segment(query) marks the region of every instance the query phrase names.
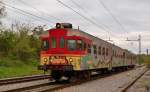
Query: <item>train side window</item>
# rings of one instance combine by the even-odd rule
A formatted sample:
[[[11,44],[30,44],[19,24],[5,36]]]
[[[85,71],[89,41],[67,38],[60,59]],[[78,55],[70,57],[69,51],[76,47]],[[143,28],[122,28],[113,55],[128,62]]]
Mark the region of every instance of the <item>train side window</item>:
[[[67,42],[67,46],[68,50],[72,51],[75,50],[76,50],[76,40],[68,40]]]
[[[97,49],[96,45],[93,45],[94,50],[93,48],[94,51],[94,54],[97,54]]]
[[[50,47],[55,48],[56,48],[56,38],[54,36],[51,41],[52,43],[51,42],[52,46]]]
[[[60,40],[60,48],[64,48],[64,45],[65,41],[63,37],[61,37]]]
[[[49,48],[49,41],[48,40],[44,40],[43,42],[42,40],[42,49],[44,50],[48,50]]]
[[[108,48],[106,48],[106,56],[108,56]]]
[[[114,51],[114,55],[116,58],[116,51]]]
[[[114,57],[115,55],[115,50],[112,51],[113,55]]]
[[[88,44],[88,53],[91,53],[91,46],[92,45]]]
[[[99,50],[98,51],[99,55],[101,55],[101,46],[99,46]]]
[[[123,58],[125,58],[125,52],[123,52]]]
[[[87,46],[85,45],[87,45],[84,41],[84,50],[86,50]]]
[[[105,47],[103,47],[102,51],[102,55],[105,55]]]
[[[82,40],[77,40],[77,50],[82,50],[82,46],[83,48],[82,44]]]

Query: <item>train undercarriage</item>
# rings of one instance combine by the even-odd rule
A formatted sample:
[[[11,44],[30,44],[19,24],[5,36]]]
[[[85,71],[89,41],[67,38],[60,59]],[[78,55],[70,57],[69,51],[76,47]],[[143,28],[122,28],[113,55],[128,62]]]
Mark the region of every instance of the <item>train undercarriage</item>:
[[[101,74],[105,74],[121,71],[126,71],[126,70],[134,68],[135,65],[128,65],[130,66],[125,66],[113,67],[111,70],[107,68],[100,68],[96,69],[84,70],[80,71],[82,70],[78,71],[80,70],[77,71],[73,70],[74,69],[69,66],[69,68],[65,66],[65,69],[61,69],[63,68],[59,66],[58,65],[56,70],[56,65],[55,67],[54,65],[55,68],[52,68],[52,66],[46,66],[48,67],[44,66],[41,68],[40,66],[40,70],[41,69],[45,71],[50,70],[50,73],[53,79],[57,82],[65,80],[69,82],[76,80],[86,79],[90,79],[92,77],[90,76],[94,74],[92,73]]]

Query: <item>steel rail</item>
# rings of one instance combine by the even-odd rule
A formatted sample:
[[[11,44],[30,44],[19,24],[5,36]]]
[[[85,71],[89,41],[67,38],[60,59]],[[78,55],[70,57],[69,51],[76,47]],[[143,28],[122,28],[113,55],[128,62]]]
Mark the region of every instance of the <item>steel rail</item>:
[[[43,74],[45,75],[41,74],[43,75],[36,75],[28,76],[20,77],[10,78],[4,79],[0,79],[0,85],[4,85],[17,83],[26,82],[37,80],[46,79],[50,79],[51,78],[49,74]]]
[[[133,69],[130,69],[126,71],[119,71],[111,73],[101,74],[92,75],[91,79],[79,80],[74,82],[68,83],[63,82],[59,83],[51,82],[48,84],[42,84],[29,87],[26,87],[12,90],[6,91],[4,92],[23,92],[21,91],[25,92],[23,91],[28,92],[33,92],[31,91],[38,92],[49,92],[53,91],[51,92],[58,90],[73,86],[79,85],[85,83],[95,80],[108,77],[119,74],[125,72],[127,72]],[[39,87],[42,87],[42,90],[38,90]]]
[[[126,86],[119,92],[127,92],[127,90],[137,82],[146,72],[150,70],[150,69],[147,69],[143,72],[137,77]]]
[[[74,82],[68,83],[63,82],[61,83],[55,83],[54,81],[48,82],[50,83],[46,83],[30,86],[21,88],[11,89],[13,90],[3,91],[6,92],[23,92],[21,91],[29,92],[33,92],[31,91],[38,92],[49,92],[58,90],[73,86],[79,85],[85,83],[95,80],[108,77],[119,74],[125,72],[127,72],[134,69],[135,68],[131,69],[130,69],[126,71],[119,71],[111,73],[101,74],[94,75],[90,78],[92,79],[79,80]],[[39,88],[42,88],[42,90],[39,90]],[[137,68],[139,68],[138,66]],[[37,91],[34,91],[35,90]]]

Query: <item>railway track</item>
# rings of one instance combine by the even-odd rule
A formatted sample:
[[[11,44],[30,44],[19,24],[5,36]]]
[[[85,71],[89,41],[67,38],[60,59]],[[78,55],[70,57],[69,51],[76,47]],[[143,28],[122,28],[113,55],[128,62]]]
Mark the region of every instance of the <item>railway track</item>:
[[[122,71],[118,72],[110,73],[106,74],[96,75],[92,75],[92,78],[91,79],[87,79],[73,82],[69,83],[62,82],[58,83],[56,83],[53,81],[49,83],[46,83],[32,86],[26,87],[15,89],[10,90],[6,91],[3,92],[48,92],[57,90],[65,88],[72,86],[79,85],[83,83],[90,82],[90,81],[98,79],[103,78],[109,77],[120,73]],[[127,72],[126,70],[125,72]]]
[[[0,79],[0,86],[3,85],[11,84],[18,83],[27,82],[37,80],[46,79],[50,79],[51,78],[49,74],[43,74],[45,75],[41,74],[43,75],[36,75],[21,77],[10,78],[4,79]]]
[[[122,88],[120,92],[127,92],[127,91],[130,87],[134,85],[134,82],[135,84],[137,80],[138,81],[146,72],[150,70],[150,69],[146,69],[145,71],[140,74],[139,73],[139,77],[138,75],[134,80],[129,83],[128,82],[128,86],[127,84],[124,88]]]
[[[108,74],[94,75],[93,75],[91,79],[82,80],[69,83],[61,82],[63,83],[55,83],[54,81],[50,81],[50,83],[48,80],[48,82],[35,85],[25,87],[13,89],[5,91],[2,92],[49,92],[58,90],[69,87],[78,85],[89,82],[93,80],[104,78],[119,74],[120,74],[121,70],[120,72],[116,72]],[[146,71],[143,72],[140,74],[141,75],[137,77],[140,78]],[[123,91],[119,91],[122,92],[126,92],[125,90],[121,90]],[[126,72],[131,71],[129,70],[127,71],[123,71]],[[135,81],[138,80],[137,78]],[[128,89],[127,87],[126,89]]]

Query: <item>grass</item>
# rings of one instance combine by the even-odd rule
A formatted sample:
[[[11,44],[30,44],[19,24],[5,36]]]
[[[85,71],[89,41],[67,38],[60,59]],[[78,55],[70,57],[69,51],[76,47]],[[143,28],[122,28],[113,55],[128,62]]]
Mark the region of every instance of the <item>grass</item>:
[[[23,66],[21,67],[0,67],[0,78],[6,78],[13,77],[24,76],[37,74],[41,74],[44,72],[42,71],[37,70],[37,67],[29,66]]]
[[[0,78],[6,78],[13,77],[24,76],[38,74],[43,74],[43,71],[37,69],[38,61],[33,59],[28,61],[29,62],[24,62],[19,60],[8,58],[0,58]]]
[[[150,55],[141,55],[140,60],[141,63],[146,65],[148,65],[146,66],[150,68]]]

